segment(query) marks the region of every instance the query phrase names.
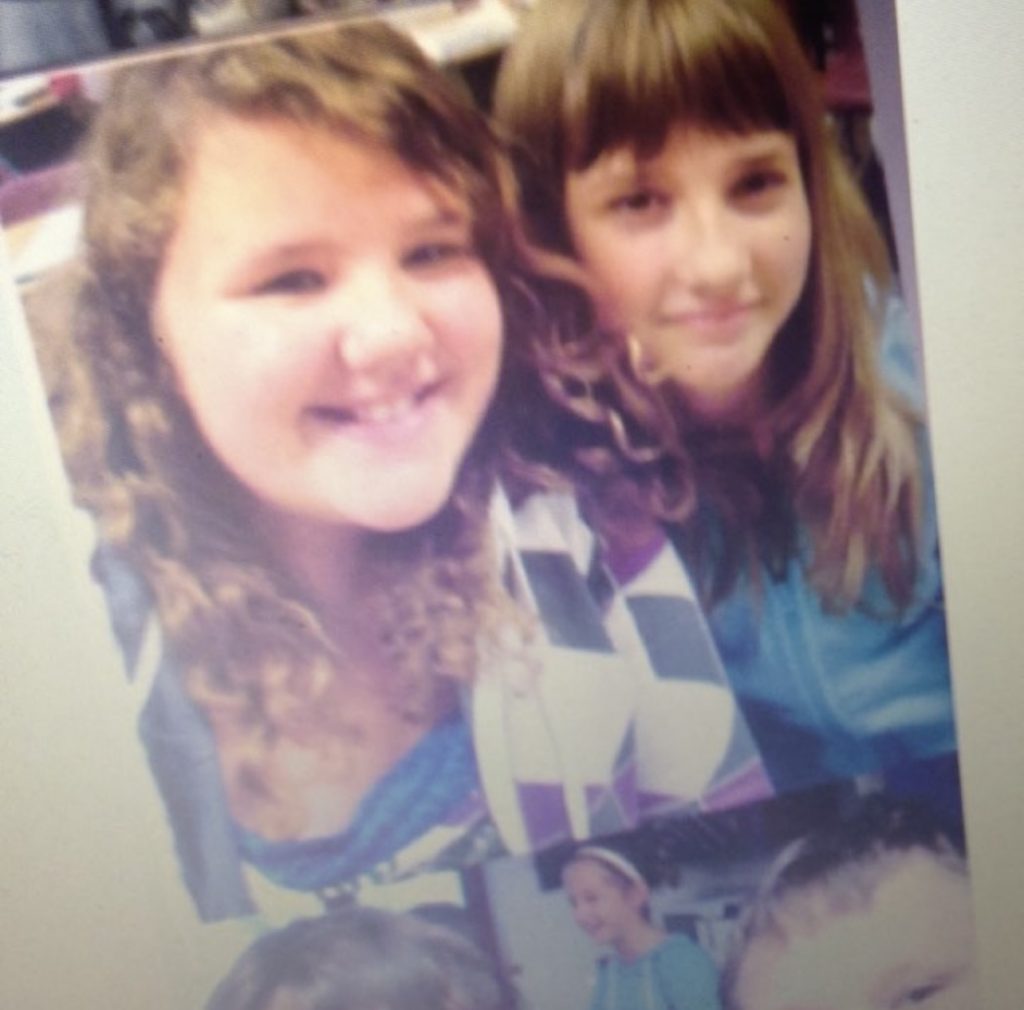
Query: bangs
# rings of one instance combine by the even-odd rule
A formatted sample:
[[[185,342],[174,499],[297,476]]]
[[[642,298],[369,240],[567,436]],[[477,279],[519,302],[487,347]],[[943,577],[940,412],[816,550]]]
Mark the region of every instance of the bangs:
[[[567,67],[562,120],[566,127],[566,169],[576,172],[587,168],[605,151],[629,145],[643,158],[658,153],[672,127],[681,123],[715,132],[742,133],[771,128],[793,133],[798,116],[787,90],[792,72],[800,74],[801,55],[770,35],[770,18],[755,19],[750,12],[724,1],[710,4],[650,0],[628,4],[594,4],[578,29]]]

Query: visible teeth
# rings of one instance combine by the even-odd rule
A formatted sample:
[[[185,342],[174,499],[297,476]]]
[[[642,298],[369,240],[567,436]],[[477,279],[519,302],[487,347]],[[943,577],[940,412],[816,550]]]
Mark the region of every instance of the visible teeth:
[[[389,403],[383,403],[352,409],[352,415],[357,422],[374,424],[391,423],[402,419],[412,413],[416,406],[416,399],[410,396],[401,400]]]

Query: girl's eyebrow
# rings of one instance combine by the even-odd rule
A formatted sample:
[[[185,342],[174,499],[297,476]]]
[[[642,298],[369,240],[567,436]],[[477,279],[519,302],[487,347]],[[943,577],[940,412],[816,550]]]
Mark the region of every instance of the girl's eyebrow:
[[[608,157],[597,162],[588,168],[581,171],[578,175],[590,175],[590,184],[594,186],[597,195],[626,186],[630,187],[644,184],[650,176],[649,166],[635,156],[633,152],[628,150],[620,150]]]
[[[767,152],[746,156],[738,156],[728,168],[728,175],[733,176],[744,176],[750,173],[766,172],[771,173],[787,173],[790,160],[783,152]]]
[[[737,142],[737,148],[735,154],[736,160],[745,163],[770,163],[789,158],[791,154],[795,153],[790,146],[788,136],[784,134],[766,136],[758,136],[747,138],[740,138]]]
[[[224,286],[228,293],[240,293],[251,284],[260,280],[266,274],[326,256],[328,244],[320,240],[306,240],[284,241],[253,250],[240,258],[226,274]]]
[[[325,253],[329,247],[329,243],[319,238],[299,238],[274,241],[262,246],[256,246],[239,256],[237,273],[251,271],[265,265],[270,265],[285,261],[291,261]]]
[[[473,222],[468,208],[453,206],[441,206],[434,210],[422,213],[410,218],[406,226],[413,230],[428,230],[436,228],[460,228],[468,226]]]
[[[272,271],[313,258],[324,258],[334,253],[338,248],[329,237],[312,236],[308,238],[286,239],[253,250],[236,264],[236,269],[232,270],[228,282],[230,287],[241,287],[268,271]],[[401,229],[411,240],[438,231],[450,232],[471,227],[472,221],[468,210],[455,206],[439,206],[428,210],[414,211],[401,225]],[[344,257],[352,254],[352,250],[342,245],[341,251]]]

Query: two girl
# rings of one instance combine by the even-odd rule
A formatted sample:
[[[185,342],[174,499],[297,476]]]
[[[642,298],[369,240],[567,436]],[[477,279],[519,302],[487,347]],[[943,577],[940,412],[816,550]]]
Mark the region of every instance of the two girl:
[[[757,753],[734,710],[679,559],[695,572],[729,676],[780,789],[954,748],[934,510],[913,356],[876,231],[829,137],[811,72],[781,12],[760,0],[551,0],[528,19],[498,82],[497,115],[522,144],[525,203],[536,237],[564,261],[530,252],[517,225],[512,182],[492,133],[458,88],[399,35],[377,24],[225,47],[139,65],[119,73],[92,132],[73,342],[50,384],[77,500],[99,519],[98,570],[143,697],[142,736],[172,824],[186,882],[204,919],[254,911],[248,871],[299,892],[331,893],[369,875],[377,879],[629,826],[656,805],[739,802],[764,793]],[[510,508],[506,439],[511,418],[520,443],[577,478],[600,544],[567,496],[520,488]],[[585,327],[586,306],[556,326],[537,300],[538,273],[567,278],[579,261],[601,325]],[[538,378],[580,425],[554,429]]]
[[[650,921],[650,889],[637,867],[617,850],[592,844],[578,849],[563,869],[562,880],[577,925],[597,943],[608,948],[610,953],[599,962],[599,970],[589,1006],[593,1010],[719,1010],[718,976],[713,962],[699,946],[678,933],[670,935]]]
[[[551,251],[577,260],[594,295],[596,325],[556,334],[536,349],[556,396],[580,419],[585,448],[547,444],[548,458],[572,472],[594,505],[590,515],[627,578],[672,544],[699,584],[716,644],[777,787],[783,790],[955,749],[936,523],[916,354],[878,231],[831,137],[817,81],[780,4],[765,0],[546,0],[527,19],[502,68],[496,92],[496,117],[519,147],[525,205],[534,237]],[[659,521],[646,538],[636,532],[645,516]],[[623,526],[622,501],[641,519]]]
[[[183,875],[202,919],[217,920],[256,912],[253,883],[331,899],[362,880],[378,881],[635,824],[647,796],[659,804],[738,801],[764,792],[760,763],[718,668],[682,568],[664,572],[660,585],[690,622],[692,648],[659,680],[650,648],[665,620],[641,623],[621,594],[594,590],[595,541],[565,494],[518,494],[516,515],[500,484],[510,403],[544,405],[521,348],[550,324],[528,284],[534,269],[517,225],[510,172],[483,117],[449,76],[428,62],[408,39],[378,23],[220,47],[139,64],[116,73],[91,133],[86,160],[84,240],[67,347],[39,334],[55,413],[77,501],[96,516],[101,537],[95,563],[141,700],[141,736],[167,810]]]

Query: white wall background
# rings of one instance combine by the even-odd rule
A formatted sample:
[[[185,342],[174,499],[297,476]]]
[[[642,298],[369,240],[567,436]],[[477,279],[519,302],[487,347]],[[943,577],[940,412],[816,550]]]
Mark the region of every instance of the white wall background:
[[[1024,730],[1024,617],[1024,445],[1024,89],[1024,6],[1013,0],[898,0],[898,17],[920,298],[927,366],[970,839],[987,1010],[1019,1010],[1024,983],[1019,940],[1024,933]],[[163,833],[129,722],[114,699],[117,671],[82,561],[80,530],[53,490],[61,481],[30,369],[21,355],[9,304],[0,302],[0,708],[0,1004],[22,1010],[105,1010],[110,1006],[176,1010],[197,1006],[215,964],[223,964],[234,940],[221,952],[208,932],[200,955],[169,866],[155,857]],[[95,695],[110,689],[111,704],[96,704]]]
[[[541,891],[532,859],[500,859],[484,868],[488,897],[503,967],[508,968],[528,1010],[585,1010],[596,972],[597,947],[575,925],[565,893],[560,889]]]
[[[1024,129],[1024,6],[1016,0],[900,0],[897,5],[918,273],[945,569],[969,838],[987,1010],[1019,1010],[1024,992],[1020,939],[1024,932],[1024,783],[1024,676],[1024,532]]]

